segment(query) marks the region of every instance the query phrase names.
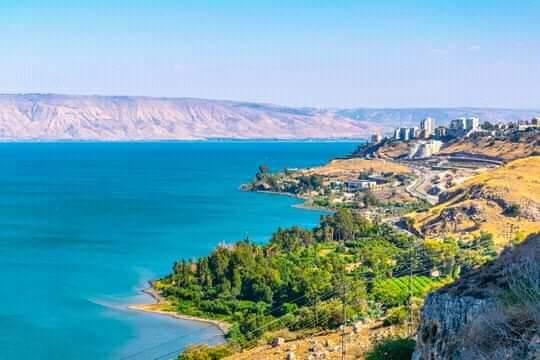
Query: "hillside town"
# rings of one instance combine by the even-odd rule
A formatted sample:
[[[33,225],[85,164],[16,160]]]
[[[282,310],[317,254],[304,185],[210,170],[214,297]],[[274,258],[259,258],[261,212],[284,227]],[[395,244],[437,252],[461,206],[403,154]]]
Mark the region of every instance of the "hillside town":
[[[305,169],[287,169],[282,172],[271,172],[262,167],[253,182],[244,186],[245,190],[286,193],[304,199],[304,207],[340,209],[350,208],[371,219],[384,218],[396,223],[403,220],[402,216],[408,213],[422,214],[428,208],[446,201],[454,196],[455,189],[468,185],[471,179],[479,179],[484,172],[492,173],[499,167],[504,174],[503,166],[523,158],[536,159],[540,152],[540,117],[535,117],[529,121],[493,124],[480,121],[479,117],[461,117],[450,121],[448,126],[436,125],[435,118],[427,117],[421,121],[418,127],[395,129],[393,136],[382,137],[378,134],[373,135],[370,141],[360,145],[354,153],[344,159],[337,159],[321,167]],[[488,194],[477,192],[471,195],[477,198],[490,198],[490,206],[482,208],[476,203],[446,211],[434,217],[430,212],[418,217],[418,231],[436,236],[445,232],[473,233],[477,234],[486,229],[495,207],[500,207],[500,213],[511,213],[513,208],[520,208],[520,220],[511,219],[514,224],[513,233],[526,229],[540,219],[540,209],[527,193],[518,199],[508,200],[507,186],[503,184]],[[490,229],[501,242],[507,237],[506,230],[499,226],[495,229]],[[514,184],[523,183],[524,189],[533,186],[524,174]],[[506,224],[508,219],[502,218],[491,223]],[[482,185],[476,182],[474,188],[478,188]],[[528,167],[533,168],[529,160]],[[520,163],[520,168],[527,168]]]
[[[407,155],[407,159],[425,159],[440,152],[444,145],[464,138],[477,137],[503,139],[509,136],[520,132],[533,131],[540,129],[540,117],[534,117],[529,121],[509,122],[511,123],[500,122],[493,124],[486,121],[481,124],[481,120],[477,117],[472,116],[468,117],[460,117],[450,121],[449,126],[436,126],[436,120],[431,117],[427,117],[420,122],[419,127],[399,127],[395,129],[393,135],[384,137],[379,134],[373,134],[370,140],[370,144],[376,146],[384,143],[395,142],[404,142],[409,144]]]
[[[396,249],[389,245],[378,250],[370,244],[369,233],[361,233],[356,242],[343,234],[338,219],[353,223],[355,218],[362,219],[358,229],[363,229],[369,224],[382,227],[372,233],[376,242],[387,231],[414,239],[413,243],[428,249],[406,250],[406,258],[432,253],[435,259],[419,259],[421,270],[415,269],[424,281],[436,283],[430,290],[441,289],[429,295],[404,297],[400,307],[388,307],[378,322],[354,321],[337,329],[307,334],[289,329],[272,331],[254,347],[234,352],[228,359],[343,359],[344,348],[352,358],[379,359],[371,357],[370,353],[383,339],[394,339],[402,331],[416,333],[413,359],[446,359],[454,341],[465,345],[470,338],[463,323],[474,321],[476,308],[482,316],[492,316],[491,309],[483,299],[495,299],[510,288],[499,280],[505,278],[501,272],[509,260],[537,265],[540,227],[540,184],[537,179],[540,168],[540,133],[539,118],[516,123],[500,124],[482,123],[477,116],[453,119],[448,126],[437,126],[433,118],[424,118],[417,128],[397,128],[392,136],[375,135],[350,155],[333,160],[322,166],[273,172],[266,166],[260,166],[252,182],[244,185],[243,190],[270,192],[292,195],[304,200],[303,206],[328,209],[334,218],[326,224],[339,224],[335,229],[324,228],[317,233],[324,238],[343,241],[339,247],[318,248],[315,258],[319,259],[335,252],[344,259],[354,259],[346,267],[352,278],[355,272],[372,264],[381,264],[380,257]],[[295,227],[293,233],[281,233],[273,238],[282,240],[291,252],[290,242],[296,236],[306,243],[310,237]],[[528,351],[536,324],[517,329],[517,334],[524,334],[523,348]],[[507,311],[520,312],[522,319],[531,318],[530,311],[519,305]],[[536,357],[522,357],[523,350],[514,350],[508,358],[537,359],[540,350],[534,353]],[[409,313],[393,323],[394,312],[407,307]],[[451,340],[434,334],[435,325],[453,336]],[[454,267],[460,277],[455,284],[452,272],[443,272],[463,260],[459,267]],[[476,340],[491,336],[488,330],[474,334]],[[455,258],[444,260],[453,250],[461,253]],[[387,289],[388,294],[399,292],[400,285]],[[380,359],[393,359],[384,348]],[[346,251],[348,244],[366,252]],[[367,290],[378,294],[377,281]],[[271,245],[271,257],[276,255],[277,242]],[[403,287],[408,289],[412,286],[412,274]],[[388,281],[399,282],[401,277],[392,275]],[[362,258],[363,254],[375,254],[376,259]],[[190,354],[207,350],[193,347]],[[438,264],[430,270],[422,266],[426,264]],[[460,303],[456,311],[452,308],[456,302]],[[498,262],[493,260],[502,253]]]

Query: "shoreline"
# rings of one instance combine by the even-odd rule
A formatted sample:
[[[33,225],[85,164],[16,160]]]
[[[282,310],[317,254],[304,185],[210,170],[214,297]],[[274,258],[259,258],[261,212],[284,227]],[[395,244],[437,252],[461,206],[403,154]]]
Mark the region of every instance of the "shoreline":
[[[293,198],[302,201],[302,203],[294,204],[290,206],[303,210],[325,212],[334,214],[335,210],[330,208],[313,205],[308,204],[309,197],[305,197],[297,195],[291,193],[274,191],[268,190],[245,190],[241,188],[240,190],[242,191],[256,193],[272,195],[279,196],[284,196]]]
[[[163,309],[164,306],[170,305],[165,298],[162,297],[153,287],[150,282],[150,286],[139,291],[151,297],[154,302],[147,304],[133,304],[126,306],[129,310],[167,316],[180,320],[211,324],[223,333],[224,338],[231,328],[230,324],[223,321],[204,318],[183,314],[173,311]]]
[[[231,329],[232,325],[224,321],[210,319],[183,314],[173,311],[162,309],[166,306],[171,304],[154,288],[152,282],[148,280],[148,287],[138,290],[141,292],[149,296],[153,301],[153,303],[143,304],[132,304],[127,306],[128,310],[171,317],[178,320],[190,321],[209,324],[217,328],[222,334],[226,342],[227,341],[225,337]],[[277,196],[286,196],[303,201],[304,202],[292,205],[292,207],[302,210],[332,213],[335,211],[327,208],[318,207],[307,204],[308,198],[285,192],[265,191],[261,190],[251,191],[245,190],[240,187],[240,191],[259,193]]]

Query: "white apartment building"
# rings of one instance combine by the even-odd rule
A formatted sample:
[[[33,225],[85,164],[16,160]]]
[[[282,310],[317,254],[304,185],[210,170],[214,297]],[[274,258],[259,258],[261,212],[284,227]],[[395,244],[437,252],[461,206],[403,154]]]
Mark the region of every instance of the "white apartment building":
[[[468,130],[473,130],[473,131],[477,130],[480,126],[480,122],[478,117],[468,117],[466,120],[465,125],[465,129]]]
[[[421,121],[420,126],[421,129],[425,138],[428,138],[433,135],[435,127],[435,123],[434,119],[430,117],[426,117],[425,119]]]
[[[409,152],[409,156],[408,154],[409,159],[423,159],[428,158],[435,154],[439,152],[442,146],[442,142],[438,140],[431,140],[427,141],[419,141],[411,145]]]
[[[461,117],[451,121],[450,125],[450,129],[457,130],[464,130],[466,127],[466,118],[462,117]]]

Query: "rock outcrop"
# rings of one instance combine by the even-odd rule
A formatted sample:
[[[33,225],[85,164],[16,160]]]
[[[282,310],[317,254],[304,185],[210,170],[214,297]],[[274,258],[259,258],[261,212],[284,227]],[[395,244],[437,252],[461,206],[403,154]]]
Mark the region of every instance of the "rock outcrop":
[[[417,337],[417,347],[413,356],[413,360],[462,359],[540,359],[540,235],[530,236],[523,244],[504,252],[499,259],[477,271],[465,275],[458,281],[430,295],[425,303]]]

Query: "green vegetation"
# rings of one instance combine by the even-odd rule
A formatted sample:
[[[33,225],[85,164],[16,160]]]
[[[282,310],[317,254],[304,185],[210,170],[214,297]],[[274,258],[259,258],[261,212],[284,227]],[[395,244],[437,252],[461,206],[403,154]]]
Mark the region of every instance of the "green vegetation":
[[[233,354],[234,350],[228,345],[220,345],[211,347],[207,345],[196,345],[187,348],[184,352],[180,355],[179,360],[217,360]]]
[[[265,191],[290,194],[304,198],[309,205],[337,210],[341,208],[357,209],[378,208],[394,211],[394,215],[401,214],[412,211],[423,211],[431,205],[421,200],[413,203],[409,201],[396,203],[389,202],[387,198],[373,189],[351,186],[347,185],[349,181],[355,180],[355,178],[345,179],[335,175],[310,173],[302,171],[286,169],[282,171],[273,172],[265,165],[261,165],[252,181],[242,186],[244,191]],[[391,171],[383,171],[370,168],[364,170],[357,175],[358,180],[367,180],[378,182],[382,190],[390,188],[390,184],[398,184],[397,187],[402,186],[412,181],[412,175],[398,173]],[[329,164],[330,168],[335,165]]]
[[[396,339],[387,339],[375,345],[374,349],[366,355],[366,360],[410,360],[414,351],[415,347],[415,341],[411,339],[394,338]]]
[[[372,190],[353,191],[344,202],[344,193],[349,191],[345,182],[293,170],[272,173],[267,166],[261,165],[253,181],[243,189],[283,192],[306,197],[311,205],[337,209],[334,214],[321,217],[319,225],[313,229],[294,227],[277,230],[267,244],[256,244],[247,239],[232,245],[218,247],[209,256],[194,260],[182,260],[176,263],[171,274],[156,282],[155,286],[177,311],[184,314],[226,321],[231,324],[227,345],[215,347],[196,346],[191,348],[182,355],[181,359],[218,359],[237,349],[246,348],[267,340],[281,330],[304,334],[324,329],[336,329],[344,323],[344,314],[350,323],[360,319],[372,318],[384,321],[384,325],[402,325],[417,318],[423,300],[428,293],[451,282],[460,276],[495,258],[496,252],[492,235],[483,232],[471,241],[457,240],[451,237],[433,240],[419,240],[386,224],[366,219],[348,207],[380,207],[388,214],[397,214],[426,211],[431,205],[425,201],[394,203],[381,201]],[[395,338],[378,343],[368,355],[366,359],[410,359],[414,346],[414,340]],[[383,173],[382,178],[403,184],[410,182],[410,175]],[[506,215],[519,216],[519,206],[508,206]],[[414,233],[416,218],[405,218],[407,227]],[[373,176],[373,169],[359,175],[360,179]]]
[[[386,311],[389,323],[402,323],[406,316],[402,308],[414,298],[423,298],[428,292],[449,282],[464,269],[468,269],[489,260],[489,242],[491,238],[487,235],[473,243],[461,244],[452,239],[418,242],[413,238],[395,230],[388,225],[372,222],[347,209],[340,209],[334,214],[322,217],[319,226],[312,230],[295,227],[277,230],[267,245],[254,244],[247,239],[230,246],[220,246],[208,256],[189,261],[183,260],[176,263],[171,274],[155,282],[155,286],[180,313],[214,319],[225,320],[233,325],[228,335],[230,344],[245,347],[255,344],[265,332],[286,328],[293,331],[310,331],[314,329],[335,329],[343,323],[343,301],[348,320],[382,316]],[[197,347],[198,353],[205,350]]]
[[[393,325],[397,325],[404,324],[409,318],[409,313],[408,309],[404,306],[397,306],[399,307],[392,308],[388,310],[386,318],[384,320],[383,324],[386,326]]]
[[[403,276],[401,277],[385,279],[376,281],[373,286],[372,292],[374,299],[388,307],[398,306],[406,304],[410,293],[415,297],[423,297],[428,293],[442,284],[449,282],[447,279],[438,279],[426,276]]]
[[[520,216],[520,206],[517,204],[511,204],[504,210],[504,214],[511,217],[516,217]]]

